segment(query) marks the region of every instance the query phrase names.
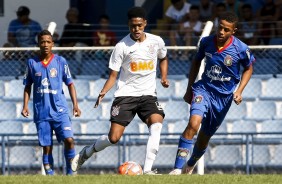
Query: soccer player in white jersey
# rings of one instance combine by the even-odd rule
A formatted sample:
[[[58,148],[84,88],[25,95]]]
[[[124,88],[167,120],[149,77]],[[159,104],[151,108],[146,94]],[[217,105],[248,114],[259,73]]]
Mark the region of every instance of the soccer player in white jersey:
[[[166,88],[169,87],[169,81],[167,80],[168,62],[166,55],[167,51],[165,44],[162,38],[158,36],[144,32],[147,23],[145,10],[140,7],[133,7],[128,12],[128,24],[130,33],[117,43],[112,53],[109,63],[109,67],[111,70],[109,77],[100,93],[96,102],[95,107],[99,105],[106,94],[114,85],[116,81],[119,71],[118,87],[115,93],[115,99],[112,104],[110,121],[111,125],[108,135],[103,135],[96,140],[93,145],[84,147],[74,158],[72,164],[73,171],[77,171],[87,159],[97,152],[101,151],[107,147],[117,143],[120,139],[126,127],[133,119],[136,113],[142,121],[147,124],[150,133],[147,144],[144,167],[143,169],[145,174],[156,174],[152,169],[153,163],[156,157],[159,147],[160,136],[164,114],[163,108],[159,105],[156,92],[156,70],[158,59],[160,60],[161,82],[162,86]]]
[[[71,175],[73,174],[70,163],[75,155],[75,153],[72,126],[69,115],[67,102],[63,90],[63,83],[67,84],[73,105],[73,115],[79,118],[81,112],[78,106],[75,87],[66,60],[62,57],[52,53],[52,48],[54,45],[53,39],[51,33],[47,30],[43,30],[38,35],[38,44],[40,48],[39,55],[33,58],[28,59],[26,73],[23,82],[25,86],[24,91],[23,108],[21,114],[25,117],[29,116],[28,102],[30,98],[32,84],[33,86],[33,98],[34,120],[38,134],[39,143],[43,148],[43,157],[42,159],[46,175],[54,175],[52,150],[53,142],[52,137],[54,131],[59,142],[63,141],[65,147],[64,152],[66,163],[66,174]]]

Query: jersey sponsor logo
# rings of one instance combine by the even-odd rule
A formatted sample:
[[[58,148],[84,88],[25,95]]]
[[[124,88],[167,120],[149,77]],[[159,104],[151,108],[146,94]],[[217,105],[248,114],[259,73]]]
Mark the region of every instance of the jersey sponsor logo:
[[[120,106],[113,106],[112,109],[112,113],[111,111],[112,116],[117,116],[119,113]]]
[[[144,61],[134,62],[134,61],[130,63],[130,67],[132,72],[143,71],[150,71],[154,69],[154,62],[152,61]]]
[[[53,77],[57,77],[57,70],[54,68],[53,67],[50,71],[50,77],[55,78]]]
[[[224,64],[227,66],[231,66],[233,62],[233,60],[231,56],[229,55],[227,55],[224,59]]]
[[[197,96],[195,96],[194,101],[196,103],[201,103],[203,99],[203,96],[199,95]]]
[[[37,90],[37,93],[42,93],[40,94],[46,93],[57,94],[57,90],[55,90],[49,89],[50,82],[49,81],[47,78],[44,78],[41,82],[41,83],[44,88],[43,89],[39,87]]]
[[[208,57],[212,58],[212,54],[210,53],[205,52],[205,56]]]
[[[44,78],[41,82],[41,83],[43,86],[48,88],[49,84],[50,84],[48,79],[46,78]]]
[[[231,79],[231,77],[226,77],[222,75],[221,76],[222,70],[223,69],[219,66],[217,65],[213,65],[215,66],[212,66],[210,70],[207,71],[207,78],[208,76],[211,80],[211,82],[214,80],[222,81],[222,82],[226,81],[230,81]]]

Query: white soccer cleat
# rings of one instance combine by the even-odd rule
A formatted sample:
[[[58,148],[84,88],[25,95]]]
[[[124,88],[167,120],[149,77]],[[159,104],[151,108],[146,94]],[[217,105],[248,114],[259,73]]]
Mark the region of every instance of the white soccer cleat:
[[[92,156],[93,155],[88,156],[87,154],[86,156],[86,149],[90,147],[91,146],[86,146],[78,153],[80,154],[75,155],[75,156],[72,161],[71,164],[71,168],[73,172],[75,172],[80,169],[83,164],[86,160]]]
[[[158,174],[156,169],[152,171],[146,171],[145,170],[144,175],[161,175],[163,174]]]
[[[170,175],[181,175],[182,174],[182,170],[180,169],[176,169],[172,170],[169,174]]]
[[[183,174],[186,174],[191,175],[192,174],[196,164],[193,166],[188,166],[186,163],[185,166],[183,168]]]

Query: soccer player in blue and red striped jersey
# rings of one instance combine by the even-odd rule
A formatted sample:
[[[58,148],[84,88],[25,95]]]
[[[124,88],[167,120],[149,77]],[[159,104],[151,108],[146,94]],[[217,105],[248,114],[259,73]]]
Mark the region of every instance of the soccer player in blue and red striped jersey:
[[[216,35],[213,35],[202,38],[197,53],[193,62],[189,77],[189,81],[186,93],[184,96],[184,100],[191,105],[189,122],[186,128],[180,138],[179,141],[174,168],[169,174],[174,175],[178,175],[184,173],[191,174],[197,162],[205,152],[211,137],[212,137],[223,121],[233,101],[238,105],[242,102],[242,93],[249,80],[251,77],[253,69],[252,64],[255,60],[247,45],[234,36],[232,35],[236,32],[237,28],[238,17],[233,13],[229,12],[224,12],[219,18],[219,24]],[[206,64],[200,80],[195,82],[198,74],[202,59],[206,58]],[[197,133],[200,126],[201,125],[191,156],[186,164],[186,159],[192,150],[193,144],[193,138]],[[242,75],[240,77],[240,65],[244,68]]]
[[[42,30],[38,36],[38,44],[40,49],[39,56],[32,58],[27,61],[27,66],[25,76],[23,82],[25,86],[24,91],[23,108],[21,114],[25,117],[29,116],[28,102],[30,98],[32,86],[33,84],[33,98],[34,120],[36,127],[40,146],[43,146],[43,163],[46,175],[54,175],[52,150],[53,144],[52,136],[54,130],[58,142],[63,141],[65,146],[64,151],[66,162],[66,174],[69,175],[73,174],[73,173],[70,167],[72,159],[75,155],[74,143],[72,127],[68,111],[68,106],[63,90],[63,83],[68,86],[68,88],[73,105],[73,114],[76,118],[80,116],[81,112],[78,106],[76,92],[75,88],[68,65],[65,59],[62,57],[52,53],[52,48],[54,45],[53,39],[51,33],[47,30]]]

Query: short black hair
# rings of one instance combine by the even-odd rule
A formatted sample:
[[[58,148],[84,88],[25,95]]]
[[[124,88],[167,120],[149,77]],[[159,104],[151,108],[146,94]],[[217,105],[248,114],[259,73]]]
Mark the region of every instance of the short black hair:
[[[242,8],[243,9],[248,9],[252,10],[252,5],[247,3],[243,5]]]
[[[103,14],[99,16],[99,20],[103,19],[110,20],[109,16],[107,14]]]
[[[45,29],[46,30],[42,30],[40,33],[39,32],[37,36],[38,42],[42,36],[47,35],[51,36],[51,37],[53,41],[53,36],[52,35],[49,31]]]
[[[136,17],[146,19],[146,12],[144,8],[140,7],[133,7],[129,9],[127,14],[128,18],[128,20],[134,18],[138,18]]]
[[[30,13],[30,11],[28,7],[24,6],[20,6],[17,11],[16,14],[17,12],[17,16],[21,17],[22,16],[31,14]]]
[[[217,3],[216,6],[217,7],[222,7],[226,8],[226,5],[224,3],[220,2],[221,3]]]
[[[200,10],[200,7],[196,5],[191,5],[190,10],[190,11],[193,10]]]
[[[233,23],[235,27],[237,27],[238,21],[238,16],[234,13],[229,11],[225,11],[227,12],[224,12],[219,16],[219,20],[225,20],[230,23]]]
[[[171,4],[175,4],[179,2],[180,1],[182,0],[171,0]]]

